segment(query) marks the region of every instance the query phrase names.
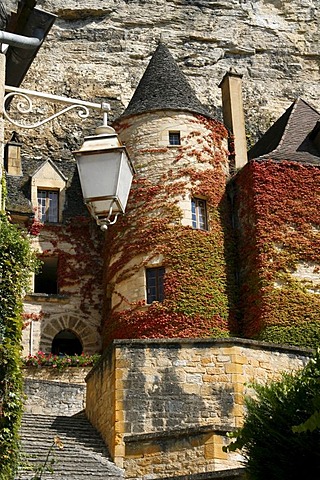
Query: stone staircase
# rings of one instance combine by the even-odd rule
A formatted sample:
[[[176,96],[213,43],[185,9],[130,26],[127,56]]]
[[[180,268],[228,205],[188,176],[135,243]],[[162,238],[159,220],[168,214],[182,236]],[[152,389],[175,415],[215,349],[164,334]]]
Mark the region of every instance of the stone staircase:
[[[107,450],[100,436],[82,413],[71,416],[54,416],[25,413],[22,420],[21,435],[23,458],[23,465],[16,480],[31,480],[34,475],[34,468],[38,465],[44,463],[55,437],[60,437],[63,446],[60,450],[57,445],[53,447],[49,457],[49,464],[53,459],[52,472],[47,472],[42,475],[41,480],[92,480],[111,479],[120,480],[124,478],[124,472],[110,461]]]

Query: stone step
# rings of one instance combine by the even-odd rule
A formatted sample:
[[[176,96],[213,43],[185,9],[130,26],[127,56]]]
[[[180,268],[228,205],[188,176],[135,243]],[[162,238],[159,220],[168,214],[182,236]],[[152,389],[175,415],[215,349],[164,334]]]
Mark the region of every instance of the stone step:
[[[108,479],[123,480],[124,472],[111,461],[106,447],[99,434],[92,426],[83,413],[70,417],[27,414],[23,415],[20,433],[24,458],[17,479],[22,480],[30,480],[37,465],[43,465],[52,446],[55,437],[59,437],[63,445],[61,450],[54,444],[49,457],[49,464],[52,460],[53,473],[48,472],[42,475],[42,480],[80,480],[84,479],[95,480]]]

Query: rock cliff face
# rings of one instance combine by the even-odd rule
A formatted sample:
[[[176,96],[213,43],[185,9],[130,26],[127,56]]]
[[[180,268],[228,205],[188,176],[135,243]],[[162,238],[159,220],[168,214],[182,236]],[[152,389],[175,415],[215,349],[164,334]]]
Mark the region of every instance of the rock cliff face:
[[[95,101],[105,99],[112,104],[112,117],[116,118],[126,107],[160,39],[167,45],[201,101],[206,105],[217,118],[221,118],[221,97],[218,85],[226,71],[232,67],[243,74],[243,93],[249,143],[267,128],[290,104],[299,95],[319,109],[320,105],[319,73],[320,53],[319,15],[320,9],[318,0],[216,0],[38,0],[38,6],[57,15],[57,20],[24,81],[23,87]],[[89,119],[83,126],[71,119],[64,118],[48,125],[38,132],[30,131],[22,135],[26,151],[37,148],[40,155],[62,158],[70,156],[70,149],[74,149],[81,141],[82,134],[92,131]]]

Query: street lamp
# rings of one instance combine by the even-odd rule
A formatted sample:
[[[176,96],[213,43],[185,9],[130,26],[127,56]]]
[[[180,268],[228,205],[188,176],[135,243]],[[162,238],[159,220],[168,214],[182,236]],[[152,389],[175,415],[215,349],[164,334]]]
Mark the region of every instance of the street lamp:
[[[134,169],[126,150],[125,146],[121,145],[115,130],[107,124],[107,113],[110,109],[110,105],[105,103],[99,104],[19,88],[8,86],[4,87],[7,93],[4,99],[4,117],[15,125],[24,128],[35,128],[73,109],[77,109],[79,117],[84,118],[88,117],[90,108],[102,111],[104,118],[103,125],[97,128],[94,136],[86,137],[82,146],[75,154],[84,201],[90,213],[102,230],[107,230],[108,226],[115,223],[119,214],[124,214],[134,173]],[[32,97],[42,98],[49,102],[58,103],[67,105],[64,109],[45,119],[30,125],[18,122],[10,116],[6,108],[6,102],[16,95],[26,102],[27,106],[20,101],[16,107],[19,112],[23,114],[32,112]]]
[[[79,151],[73,152],[77,160],[77,164],[84,201],[89,211],[102,230],[107,230],[108,226],[115,223],[119,214],[123,214],[125,210],[134,172],[133,166],[129,158],[125,147],[121,145],[115,130],[104,122],[105,124],[97,129],[95,136],[86,137],[82,146]]]

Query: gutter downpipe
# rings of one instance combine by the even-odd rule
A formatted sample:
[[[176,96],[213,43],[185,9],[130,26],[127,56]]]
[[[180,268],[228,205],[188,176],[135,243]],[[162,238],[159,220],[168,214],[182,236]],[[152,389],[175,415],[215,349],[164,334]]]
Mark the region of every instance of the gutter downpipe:
[[[36,48],[40,46],[43,40],[41,36],[42,31],[39,30],[39,38],[35,37],[28,37],[11,33],[9,32],[0,31],[0,44],[3,44],[24,49],[29,49]]]

